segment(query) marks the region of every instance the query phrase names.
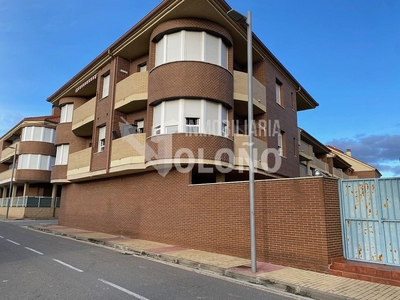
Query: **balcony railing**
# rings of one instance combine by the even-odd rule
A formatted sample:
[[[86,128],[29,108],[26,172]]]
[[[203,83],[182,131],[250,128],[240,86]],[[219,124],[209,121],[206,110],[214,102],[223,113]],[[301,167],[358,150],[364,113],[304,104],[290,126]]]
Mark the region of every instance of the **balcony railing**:
[[[299,154],[303,157],[304,157],[309,160],[311,160],[313,156],[313,147],[310,145],[302,141],[301,142],[299,146]]]
[[[133,74],[116,84],[115,105],[115,109],[119,110],[126,113],[135,111],[140,110],[146,108],[148,96],[148,72],[139,72]]]
[[[5,183],[10,181],[12,173],[12,169],[10,169],[0,173],[0,184]]]
[[[11,198],[10,207],[51,207],[52,202],[52,198],[50,197],[44,197],[40,196],[34,197],[28,196],[25,196],[21,197],[13,197]],[[0,207],[7,207],[9,198],[0,198]]]
[[[248,167],[249,163],[248,164],[249,155],[248,157],[249,152],[248,141],[248,135],[235,134],[234,137],[234,146],[235,166],[244,167]],[[267,143],[260,139],[253,137],[254,146],[253,144],[253,150],[255,154],[254,159],[256,162],[254,166],[258,169],[263,169],[264,171],[267,167],[262,165],[261,162],[262,155],[265,149],[267,149]]]
[[[76,175],[88,172],[90,171],[90,165],[91,159],[92,149],[91,147],[74,153],[70,153],[68,163],[67,177],[69,176]]]
[[[96,100],[95,97],[90,100],[76,109],[75,109],[73,114],[72,129],[75,135],[80,136],[90,136],[92,135],[95,110]]]
[[[234,100],[242,101],[247,102],[248,100],[248,77],[247,73],[236,71],[234,71]],[[258,114],[261,113],[266,112],[266,87],[256,79],[253,76],[253,96],[254,114]]]
[[[313,163],[317,168],[318,169],[325,172],[329,172],[329,165],[321,160],[315,157],[314,158]]]
[[[111,164],[111,168],[125,165],[142,164],[141,166],[138,165],[137,168],[143,168],[145,161],[145,152],[146,136],[145,132],[140,134],[132,134],[112,141]]]
[[[341,169],[335,168],[333,168],[333,175],[336,177],[343,179],[348,179],[349,177],[348,175],[344,173]]]
[[[307,167],[306,165],[300,164],[300,176],[303,177],[309,176],[308,172]]]
[[[17,154],[19,154],[19,146],[20,142],[16,142],[18,143],[15,143],[10,147],[6,148],[1,152],[1,156],[0,161],[2,162],[14,156],[15,149],[11,147],[13,147],[17,146]]]

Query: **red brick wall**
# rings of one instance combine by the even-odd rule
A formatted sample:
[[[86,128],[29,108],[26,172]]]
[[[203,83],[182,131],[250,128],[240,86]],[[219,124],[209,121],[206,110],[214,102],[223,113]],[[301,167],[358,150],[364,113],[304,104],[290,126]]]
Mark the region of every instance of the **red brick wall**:
[[[22,141],[21,140],[20,145],[18,150],[19,154],[40,154],[44,155],[55,156],[56,154],[56,148],[53,143],[44,142],[32,141]]]
[[[165,99],[196,98],[199,99],[210,99],[225,103],[228,107],[233,107],[233,78],[232,73],[226,69],[219,66],[204,62],[186,61],[179,61],[161,65],[155,68],[150,72],[149,77],[148,106],[154,104],[158,101]]]
[[[356,171],[352,173],[351,176],[357,176],[359,178],[380,178],[381,176],[378,172],[374,171]]]
[[[165,178],[153,172],[86,182],[69,184],[63,187],[62,196],[62,204],[59,221],[62,225],[150,240],[202,250],[249,258],[250,254],[248,184],[244,182],[190,186],[190,175],[171,171]],[[341,245],[339,205],[336,180],[321,178],[298,178],[256,182],[257,255],[259,260],[313,270],[326,272],[331,258],[342,255]]]
[[[266,66],[267,78],[266,90],[267,96],[267,118],[271,121],[273,126],[275,120],[279,120],[280,130],[285,131],[285,139],[284,144],[286,149],[285,153],[285,157],[282,158],[282,166],[277,173],[280,175],[288,177],[296,177],[300,175],[298,164],[299,158],[295,156],[293,143],[295,138],[297,142],[298,136],[297,117],[297,113],[296,109],[292,109],[291,93],[296,94],[296,89],[292,82],[282,73],[268,60],[265,61]],[[282,83],[283,104],[282,106],[276,103],[276,78]],[[277,149],[278,139],[278,135],[268,136],[268,147]],[[268,165],[274,165],[273,160]]]

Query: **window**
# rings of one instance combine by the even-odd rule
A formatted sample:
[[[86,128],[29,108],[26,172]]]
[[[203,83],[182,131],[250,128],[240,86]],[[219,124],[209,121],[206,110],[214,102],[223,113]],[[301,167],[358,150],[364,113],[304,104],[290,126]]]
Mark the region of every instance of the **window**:
[[[147,70],[147,64],[145,63],[141,64],[138,66],[138,71],[141,72],[146,72]]]
[[[228,135],[227,121],[223,121],[222,124],[221,131],[221,135],[225,137],[229,136]]]
[[[199,133],[199,127],[200,129],[199,122],[199,118],[186,118],[186,132],[191,133]]]
[[[51,128],[40,127],[36,127],[32,126],[34,127],[27,127],[23,128],[21,141],[36,141],[43,142],[54,143],[55,135],[55,130]]]
[[[72,122],[73,114],[73,104],[67,104],[63,106],[62,105],[61,110],[60,123],[63,123]]]
[[[142,121],[138,121],[136,122],[137,126],[137,133],[144,133],[144,120],[140,120]]]
[[[105,144],[106,130],[106,126],[102,126],[104,127],[99,127],[99,131],[98,146],[98,152],[103,152],[105,148]]]
[[[18,163],[18,169],[42,170],[49,171],[50,171],[55,162],[55,157],[51,156],[36,154],[22,154],[19,156]]]
[[[103,81],[102,94],[102,98],[107,97],[109,94],[110,78],[110,74],[106,74],[108,75],[103,76]]]
[[[57,146],[57,150],[56,154],[55,165],[67,165],[68,161],[69,149],[69,145],[67,144],[63,145],[61,145]]]
[[[280,155],[280,156],[284,156],[286,155],[285,150],[285,132],[281,131],[278,135],[278,151]]]
[[[182,132],[210,134],[222,136],[227,136],[227,117],[228,115],[226,107],[219,103],[215,103],[211,101],[190,99],[181,99],[179,100],[165,101],[161,103],[153,108],[153,135],[162,134]]]
[[[154,127],[154,133],[155,135],[160,134],[161,134],[161,125],[158,125]]]
[[[182,30],[182,31],[164,35],[162,39],[156,44],[156,66],[170,62],[186,60],[187,61],[202,61],[218,65],[227,68],[228,62],[228,48],[220,38],[205,32],[195,32]]]
[[[276,80],[276,102],[281,105],[283,106],[283,97],[282,88],[282,84],[277,78]]]

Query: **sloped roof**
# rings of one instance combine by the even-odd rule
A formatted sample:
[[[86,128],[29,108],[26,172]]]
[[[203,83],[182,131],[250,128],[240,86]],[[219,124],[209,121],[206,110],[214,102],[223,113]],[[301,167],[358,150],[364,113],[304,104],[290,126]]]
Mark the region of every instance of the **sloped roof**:
[[[11,138],[21,129],[23,124],[26,122],[49,122],[54,124],[58,124],[60,120],[60,116],[53,116],[52,115],[48,116],[27,117],[26,117],[14,126],[6,133],[1,137],[0,136],[0,140],[6,140]]]
[[[96,74],[98,70],[110,61],[112,57],[117,56],[129,58],[134,55],[138,56],[146,54],[148,51],[150,35],[154,28],[159,24],[168,20],[180,18],[204,18],[222,25],[230,31],[239,49],[246,50],[246,28],[244,24],[238,24],[227,16],[227,12],[232,8],[223,0],[209,0],[205,1],[191,0],[164,0],[128,31],[105,50],[76,75],[65,84],[47,99],[47,101],[54,103],[64,96],[76,96],[75,91],[77,87]],[[260,60],[265,58],[268,59],[286,76],[292,81],[299,91],[298,95],[301,102],[300,109],[314,108],[319,105],[312,97],[300,84],[262,42],[258,37],[253,34],[253,57],[254,61]],[[237,60],[245,61],[246,55],[237,51],[234,58]]]
[[[346,154],[341,150],[333,146],[327,145],[328,148],[334,153],[350,164],[355,171],[375,171],[379,173],[381,176],[381,174],[378,169],[354,157]]]
[[[59,123],[60,119],[60,117],[58,116],[39,116],[37,117],[27,117],[22,120],[22,122],[27,121],[45,121],[55,123]]]

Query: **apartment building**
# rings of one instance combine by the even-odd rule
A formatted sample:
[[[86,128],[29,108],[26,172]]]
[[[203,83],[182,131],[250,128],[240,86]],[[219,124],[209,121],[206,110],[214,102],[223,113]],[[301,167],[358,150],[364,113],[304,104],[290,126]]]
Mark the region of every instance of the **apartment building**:
[[[53,115],[49,116],[25,118],[4,135],[0,140],[0,211],[0,215],[6,215],[7,207],[9,205],[9,217],[15,218],[32,217],[42,218],[55,216],[56,212],[56,206],[59,206],[59,197],[57,203],[57,196],[60,196],[60,190],[57,190],[57,186],[50,183],[51,171],[56,159],[56,149],[54,145],[55,131],[59,118],[57,115],[57,109],[53,109]]]
[[[319,175],[341,179],[348,179],[351,177],[357,178],[353,173],[352,164],[342,158],[331,151],[330,148],[323,144],[303,129],[299,128],[300,143],[299,144],[300,174],[300,176],[312,176]]]
[[[382,176],[378,169],[363,162],[353,157],[350,149],[347,150],[346,153],[332,146],[322,144],[322,143],[303,129],[299,128],[299,147],[300,175],[301,177],[310,176],[323,176],[341,179],[374,178],[379,178]]]
[[[187,1],[164,1],[148,15],[51,96],[47,100],[61,109],[62,117],[57,128],[56,144],[68,162],[54,167],[52,174],[52,182],[62,184],[154,170],[175,162],[202,163],[212,166],[219,165],[232,168],[232,172],[222,173],[214,167],[206,179],[196,168],[191,172],[193,180],[199,182],[235,181],[247,177],[244,173],[246,162],[238,159],[238,151],[247,140],[247,79],[245,26],[230,19],[226,13],[231,8],[223,1],[199,2]],[[254,94],[253,105],[255,124],[256,147],[260,156],[265,148],[278,149],[280,167],[272,174],[258,165],[256,171],[258,178],[284,177],[295,177],[299,175],[297,146],[297,111],[315,108],[318,104],[258,39],[254,37],[253,54],[254,80]],[[191,150],[176,158],[180,148]],[[275,155],[269,155],[271,170],[275,165],[272,160]],[[219,155],[219,149],[231,150]],[[162,148],[172,144],[172,149]],[[204,153],[197,149],[205,149]]]
[[[196,1],[192,0],[167,0],[162,2],[139,22],[54,93],[47,100],[60,110],[60,120],[56,129],[55,144],[57,155],[51,174],[51,183],[61,189],[60,225],[94,230],[245,257],[248,252],[248,198],[244,181],[248,180],[248,108],[246,34],[246,25],[233,20],[226,13],[232,8],[223,0]],[[275,179],[257,184],[257,201],[263,209],[281,199],[283,204],[297,198],[297,203],[311,201],[308,195],[329,195],[335,209],[338,202],[335,193],[323,193],[316,189],[328,187],[335,192],[335,182],[322,178],[284,180],[300,176],[299,162],[300,158],[297,114],[319,105],[257,37],[253,34],[253,95],[255,166],[255,179]],[[341,236],[327,234],[309,241],[310,233],[303,239],[299,239],[311,261],[318,256],[323,256],[321,265],[326,266],[329,258],[335,255],[340,256]],[[268,228],[281,222],[289,215],[277,213],[257,225],[265,246],[263,257],[274,255],[275,262],[284,257],[293,261],[293,254],[283,255],[281,247],[271,248],[283,243],[283,237],[270,236],[267,244]],[[298,251],[303,248],[290,237],[284,247]],[[322,182],[324,184],[301,185],[309,181]],[[272,211],[269,207],[260,216],[265,216]],[[326,255],[320,251],[321,247],[328,249]],[[316,245],[326,240],[328,246]],[[332,226],[340,230],[340,217],[339,223]],[[296,263],[303,267],[305,260]],[[312,202],[324,198],[314,197]],[[295,220],[292,214],[288,222]],[[310,245],[316,249],[309,252]]]

